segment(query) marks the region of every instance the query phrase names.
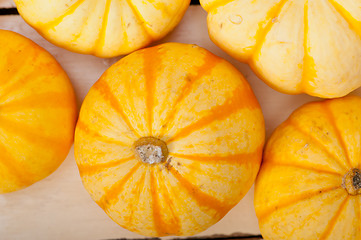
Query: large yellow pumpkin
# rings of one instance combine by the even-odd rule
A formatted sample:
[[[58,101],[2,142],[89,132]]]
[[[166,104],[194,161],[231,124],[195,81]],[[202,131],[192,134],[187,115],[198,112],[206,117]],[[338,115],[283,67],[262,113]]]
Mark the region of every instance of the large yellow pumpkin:
[[[168,43],[132,53],[109,68],[90,90],[83,103],[75,135],[75,155],[84,186],[98,205],[116,222],[125,228],[146,236],[183,235],[192,235],[206,229],[221,219],[246,193],[253,183],[259,169],[264,141],[264,121],[260,107],[251,89],[239,71],[226,61],[197,46],[177,43]]]
[[[200,0],[201,4],[208,13],[208,28],[211,39],[219,46],[232,56],[241,61],[249,64],[259,77],[272,87],[281,92],[292,94],[304,93],[325,98],[341,97],[361,86],[361,1],[357,0],[211,0]]]
[[[120,1],[102,0],[14,0],[20,14],[24,19],[28,23],[49,41],[59,46],[78,53],[91,54],[101,57],[112,57],[129,53],[162,38],[172,30],[180,21],[189,5],[190,0],[126,0]]]
[[[0,193],[12,192],[28,186],[44,178],[57,169],[66,157],[72,144],[77,113],[75,98],[72,86],[66,74],[61,67],[50,54],[30,40],[14,32],[0,30],[0,162]]]
[[[255,196],[255,207],[262,235],[267,240],[275,239],[300,240],[332,239],[337,240],[352,240],[361,239],[361,138],[361,97],[352,96],[328,101],[310,103],[298,109],[283,123],[275,130],[267,144],[261,169],[256,181]]]

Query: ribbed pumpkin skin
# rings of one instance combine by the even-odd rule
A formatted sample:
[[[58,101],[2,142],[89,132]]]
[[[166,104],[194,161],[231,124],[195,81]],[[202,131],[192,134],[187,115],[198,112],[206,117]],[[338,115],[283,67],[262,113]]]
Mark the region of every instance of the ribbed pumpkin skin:
[[[326,98],[342,97],[361,85],[361,1],[357,0],[256,0],[200,0],[203,7],[208,13],[208,28],[211,39],[225,51],[240,61],[248,63],[259,77],[276,90],[290,94],[306,93],[310,95]]]
[[[58,168],[66,157],[72,144],[77,113],[75,98],[72,86],[66,74],[52,56],[43,49],[30,40],[14,32],[0,30],[0,141],[0,193],[12,192],[26,187],[46,177]]]
[[[253,183],[259,169],[264,141],[264,121],[260,107],[250,87],[238,70],[224,60],[197,46],[177,43],[167,43],[130,54],[109,68],[90,90],[84,101],[76,128],[75,141],[75,155],[83,183],[93,199],[113,220],[126,229],[146,236],[191,235],[201,232],[220,220],[246,193]],[[131,146],[138,138],[152,136],[164,141],[168,145],[169,157],[165,162],[151,165],[135,159]]]
[[[28,24],[34,28],[49,41],[68,50],[80,53],[91,54],[101,57],[113,57],[129,53],[146,46],[152,42],[161,39],[172,30],[179,23],[190,3],[190,0],[104,0],[60,0],[55,1],[41,0],[14,0],[20,14]]]
[[[361,195],[350,195],[342,185],[344,176],[347,172],[354,168],[360,169],[361,165],[361,97],[350,96],[343,98],[307,104],[297,110],[283,123],[273,133],[267,144],[261,169],[256,181],[255,196],[255,207],[259,222],[261,232],[265,240],[277,240],[281,239],[294,240],[314,240],[318,239],[351,240],[361,239],[361,212],[360,208],[361,200]]]

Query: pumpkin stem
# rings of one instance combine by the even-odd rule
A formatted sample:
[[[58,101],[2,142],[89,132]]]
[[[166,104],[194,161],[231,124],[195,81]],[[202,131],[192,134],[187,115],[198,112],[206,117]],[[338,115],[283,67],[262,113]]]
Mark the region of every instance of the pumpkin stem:
[[[156,164],[165,161],[166,158],[167,160],[168,154],[168,150],[167,146],[165,142],[157,138],[153,137],[143,137],[139,139],[133,144],[133,150],[137,159],[144,163],[152,164]]]
[[[352,169],[344,175],[342,182],[342,187],[351,195],[356,195],[361,194],[361,170],[356,168],[354,168]]]

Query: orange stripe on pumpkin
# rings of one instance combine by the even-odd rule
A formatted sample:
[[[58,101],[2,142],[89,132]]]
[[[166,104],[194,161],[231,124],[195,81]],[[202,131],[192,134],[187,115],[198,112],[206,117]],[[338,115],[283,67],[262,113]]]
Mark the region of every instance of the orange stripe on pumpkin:
[[[333,6],[338,13],[347,21],[351,29],[354,30],[361,38],[361,21],[356,20],[343,6],[334,0],[328,0]]]
[[[117,166],[136,158],[134,156],[130,156],[130,157],[125,158],[103,163],[91,164],[93,165],[78,164],[79,172],[81,176],[94,174],[107,169],[108,168],[116,167]]]
[[[58,108],[72,108],[75,106],[75,102],[73,98],[69,99],[66,93],[50,92],[45,93],[37,94],[27,96],[27,97],[0,104],[0,112],[14,112],[26,109],[47,108],[57,109]]]
[[[124,185],[138,169],[141,165],[140,161],[139,163],[138,161],[133,168],[119,181],[114,184],[108,189],[105,192],[105,193],[100,200],[97,201],[97,203],[105,212],[108,208],[108,206],[112,204],[112,201],[116,200]]]
[[[49,22],[42,25],[41,28],[48,29],[56,26],[62,22],[64,18],[74,13],[79,6],[84,2],[86,1],[84,0],[79,0],[72,5],[61,15],[52,21]]]
[[[153,215],[154,227],[156,231],[159,236],[167,235],[167,229],[166,222],[162,219],[161,212],[162,209],[159,203],[159,199],[158,194],[160,194],[161,193],[156,190],[156,183],[154,175],[154,168],[151,168],[150,177],[150,187],[152,198],[152,209]]]
[[[355,221],[359,223],[361,220],[361,217],[360,202],[361,199],[359,195],[358,197],[354,197],[352,198],[354,202],[354,206],[356,218],[358,219]],[[357,226],[356,232],[361,233],[361,225],[359,224]]]
[[[205,10],[208,12],[211,10],[213,10],[226,5],[229,3],[236,1],[234,0],[215,0],[214,2],[207,6]]]
[[[79,119],[76,126],[76,129],[81,131],[92,138],[94,138],[98,141],[104,142],[105,143],[116,144],[122,146],[128,146],[130,145],[119,141],[100,134],[98,131],[92,130],[90,129],[88,125],[83,122],[83,121]]]
[[[104,46],[106,33],[106,29],[108,25],[108,20],[110,9],[110,5],[112,0],[107,0],[105,4],[105,8],[102,21],[102,26],[98,36],[98,38],[95,43],[93,51],[94,53],[95,54],[102,51],[101,48]]]
[[[172,214],[171,220],[167,220],[170,222],[166,225],[167,227],[167,231],[169,235],[179,235],[180,231],[181,231],[180,220],[177,214],[174,210],[175,206],[174,207],[174,203],[170,198],[170,194],[166,187],[165,182],[169,179],[164,179],[164,175],[162,174],[158,174],[159,182],[159,190],[162,191],[162,196],[164,199],[166,205],[169,210]],[[175,196],[174,193],[173,191],[173,196]],[[167,185],[171,187],[173,186]]]
[[[54,152],[64,154],[64,146],[66,146],[73,141],[70,138],[66,141],[55,136],[47,136],[41,135],[42,132],[37,129],[32,128],[28,125],[26,125],[22,122],[15,122],[8,120],[3,117],[0,117],[0,128],[4,129],[6,132],[10,132],[13,136],[17,136],[25,140],[29,143],[42,146],[43,148],[50,149],[54,150]]]
[[[12,66],[16,65],[16,72],[13,70],[9,72],[3,70],[0,74],[1,75],[3,79],[7,79],[7,81],[4,81],[0,83],[0,87],[2,91],[2,93],[0,97],[0,99],[4,99],[10,94],[14,91],[22,88],[28,83],[34,81],[42,75],[39,75],[39,70],[35,70],[34,68],[34,71],[27,72],[26,66],[28,66],[31,64],[38,64],[39,59],[38,57],[34,57],[30,58],[26,61],[20,61],[21,55],[15,53],[14,56],[19,56],[17,60],[19,61],[17,62],[13,60],[5,64],[10,64],[8,65]],[[17,80],[13,80],[11,83],[6,86],[6,84],[10,82],[10,80],[15,78],[19,78]],[[26,49],[21,49],[24,51],[28,50],[28,48],[24,48]],[[24,65],[18,65],[20,64],[18,63],[22,64]]]
[[[126,0],[127,3],[131,9],[132,9],[133,13],[140,24],[140,25],[143,29],[145,34],[147,34],[148,37],[151,41],[154,40],[151,32],[153,31],[147,27],[146,22],[142,15],[136,7],[131,0]]]
[[[130,213],[129,216],[128,216],[123,219],[129,223],[128,226],[133,226],[132,222],[133,220],[134,215],[134,211],[138,208],[134,207],[138,205],[136,204],[139,204],[139,200],[141,199],[141,194],[145,184],[145,180],[146,174],[148,172],[144,172],[141,177],[138,183],[135,184],[135,188],[133,190],[132,188],[132,193],[134,193],[134,200],[130,202],[129,209],[130,209]],[[130,227],[129,230],[135,231],[135,228],[133,228],[133,230]]]
[[[265,20],[258,24],[258,29],[255,36],[255,39],[257,39],[256,43],[253,48],[253,61],[257,60],[258,54],[260,51],[266,39],[267,34],[270,32],[274,24],[274,23],[273,19],[278,17],[282,10],[284,5],[289,1],[287,0],[281,0],[268,11],[267,16]],[[262,26],[267,25],[264,27]]]
[[[144,70],[145,81],[147,93],[146,97],[147,115],[148,119],[147,123],[148,123],[149,136],[153,136],[152,131],[154,104],[155,85],[157,80],[156,70],[160,68],[161,68],[161,60],[159,50],[159,46],[155,47],[149,48],[144,51],[143,52],[143,58],[144,66],[143,70]]]
[[[260,162],[261,160],[263,146],[259,146],[254,152],[248,153],[243,153],[228,155],[223,156],[211,155],[195,155],[197,154],[189,155],[173,153],[169,153],[169,155],[178,158],[182,158],[204,163],[211,163],[232,164],[240,164],[252,162]]]
[[[1,143],[0,144],[0,148],[1,156],[0,161],[6,169],[7,169],[8,173],[15,177],[19,186],[23,186],[24,187],[29,185],[34,182],[33,180],[35,179],[34,175],[28,171],[27,170],[26,166],[23,165],[14,158],[9,152],[5,146]]]
[[[345,170],[346,173],[348,170],[348,169],[338,158],[338,157],[331,152],[329,150],[323,143],[309,133],[304,130],[300,127],[296,121],[291,118],[289,118],[285,124],[287,124],[292,127],[300,133],[309,138],[313,143],[317,144],[322,151],[331,159],[335,160],[334,163],[336,166],[340,168]]]
[[[141,137],[140,136],[133,127],[130,122],[128,118],[124,112],[117,98],[115,97],[108,84],[102,77],[101,79],[96,82],[93,86],[93,88],[97,90],[103,97],[106,101],[108,101],[110,105],[121,117],[133,134],[137,136],[137,137]]]
[[[331,124],[335,132],[336,136],[337,139],[342,149],[348,164],[347,168],[348,167],[351,168],[353,167],[347,150],[347,145],[344,140],[341,134],[340,128],[338,127],[336,122],[335,117],[330,108],[329,102],[324,102],[324,106],[320,108],[324,111],[324,113]]]
[[[152,205],[154,222],[154,226],[157,232],[157,236],[163,236],[175,234],[180,232],[179,220],[172,209],[172,203],[168,195],[168,191],[167,193],[163,192],[166,191],[166,187],[164,185],[164,179],[160,179],[161,173],[157,174],[157,182],[155,179],[155,170],[156,169],[152,168],[150,178],[150,182],[151,192],[153,199]],[[166,207],[171,209],[169,209],[172,213],[172,219],[165,221],[162,216],[162,209]],[[161,206],[159,196],[163,197],[165,202],[168,203],[164,206]],[[159,187],[161,183],[163,183],[163,187]]]
[[[199,189],[199,186],[195,186],[181,175],[177,170],[170,166],[169,170],[172,174],[178,181],[179,183],[189,194],[197,203],[199,207],[203,208],[212,209],[216,211],[214,219],[216,220],[222,218],[233,206],[226,203],[222,202],[214,197],[207,194],[203,192]]]
[[[174,141],[178,139],[183,138],[196,131],[197,130],[201,129],[215,121],[225,120],[226,118],[244,108],[255,109],[260,107],[252,92],[246,87],[242,85],[237,87],[233,92],[231,97],[226,100],[222,105],[215,106],[209,110],[209,114],[200,119],[194,123],[189,125],[190,126],[185,127],[179,131],[166,142],[168,143]]]
[[[262,164],[269,164],[275,167],[286,167],[297,168],[310,171],[317,173],[329,174],[339,176],[343,176],[343,174],[337,172],[331,169],[322,169],[323,166],[321,165],[311,166],[313,165],[306,166],[307,163],[298,164],[294,162],[290,163],[285,163],[272,161],[268,161],[268,159],[272,158],[274,157],[267,157],[267,160]]]
[[[341,186],[332,186],[334,187],[330,187],[322,189],[312,190],[314,191],[303,192],[297,195],[292,195],[279,200],[279,202],[275,204],[277,205],[267,207],[267,209],[259,210],[258,209],[257,216],[260,221],[260,222],[264,221],[273,213],[283,208],[285,208],[293,205],[296,204],[301,201],[313,198],[320,195],[321,194],[327,193],[341,188]],[[347,194],[346,191],[345,194]]]
[[[334,228],[336,224],[337,220],[341,214],[347,203],[350,197],[348,194],[345,199],[342,202],[337,210],[335,214],[329,222],[326,227],[324,231],[321,235],[319,239],[322,240],[328,239],[328,236],[329,238],[331,232]]]
[[[179,92],[179,96],[171,106],[172,106],[172,108],[164,120],[164,126],[168,125],[169,123],[173,121],[176,114],[179,109],[179,105],[181,101],[187,97],[190,93],[191,92],[193,83],[205,76],[206,76],[210,75],[213,69],[216,65],[222,61],[222,59],[207,51],[204,55],[204,59],[203,64],[198,67],[194,70],[195,74],[190,74],[187,76],[187,80],[185,85],[184,86]],[[160,136],[164,136],[165,133],[162,131],[160,135]]]
[[[308,0],[305,2],[304,11],[304,41],[303,43],[304,51],[303,66],[302,79],[300,84],[302,88],[306,88],[306,85],[310,86],[309,82],[314,80],[317,76],[315,68],[316,65],[314,61],[313,57],[310,56],[310,48],[308,42],[309,25],[308,14]]]

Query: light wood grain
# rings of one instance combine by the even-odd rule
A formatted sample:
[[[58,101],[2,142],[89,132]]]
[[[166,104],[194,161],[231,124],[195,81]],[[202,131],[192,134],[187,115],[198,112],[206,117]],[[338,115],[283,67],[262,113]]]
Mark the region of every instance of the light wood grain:
[[[72,149],[67,158],[61,166],[54,174],[26,189],[10,194],[0,195],[0,239],[54,239],[80,239],[144,238],[121,228],[108,217],[92,200],[82,185],[75,162]],[[206,23],[206,12],[199,6],[191,6],[179,26],[161,42],[179,42],[196,44],[209,50],[215,54],[228,60],[236,66],[245,76],[251,85],[262,107],[265,118],[267,137],[271,134],[275,127],[285,120],[294,109],[305,103],[317,99],[309,96],[303,95],[293,96],[279,93],[269,87],[256,77],[247,65],[238,62],[230,57],[212,43],[209,38]],[[70,77],[75,89],[79,106],[91,86],[112,63],[116,62],[120,58],[102,59],[90,56],[73,53],[50,44],[25,23],[20,16],[0,16],[0,28],[11,30],[20,33],[33,40],[47,50],[58,60]],[[258,224],[253,205],[253,187],[240,203],[233,209],[218,223],[198,236],[209,236],[215,234],[231,234],[238,233],[259,234]],[[0,0],[0,6],[11,5],[10,1]],[[360,89],[353,94],[361,95]]]
[[[10,8],[15,7],[15,3],[11,0],[0,0],[0,8]]]

